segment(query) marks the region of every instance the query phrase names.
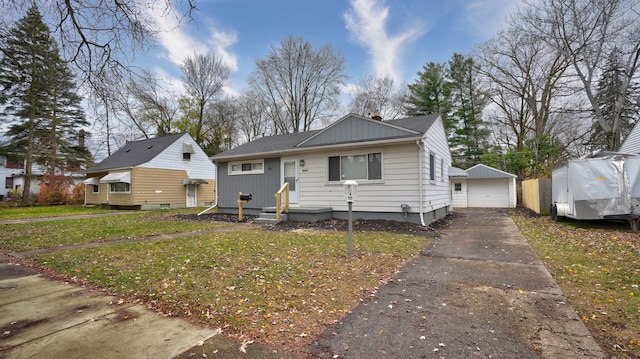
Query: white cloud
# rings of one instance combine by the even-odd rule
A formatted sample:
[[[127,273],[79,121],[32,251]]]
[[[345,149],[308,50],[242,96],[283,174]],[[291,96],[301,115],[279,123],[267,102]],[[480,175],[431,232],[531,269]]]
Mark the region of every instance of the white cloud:
[[[158,29],[156,37],[165,52],[165,56],[172,62],[177,65],[182,65],[186,58],[194,54],[202,54],[213,53],[216,57],[220,58],[234,71],[238,70],[237,57],[227,49],[236,44],[238,40],[237,35],[234,31],[225,32],[218,29],[213,25],[210,25],[209,33],[205,35],[206,43],[204,43],[199,39],[190,35],[191,31],[185,28],[176,17],[171,14],[167,15],[165,10],[161,12],[153,9],[149,11]]]
[[[482,38],[488,38],[496,34],[504,24],[507,16],[517,10],[519,1],[507,0],[474,0],[466,4],[464,8],[464,15],[473,30],[473,32]]]
[[[404,48],[421,36],[426,30],[425,24],[411,24],[403,31],[394,35],[388,35],[386,27],[389,14],[389,8],[383,5],[381,1],[375,0],[351,0],[351,7],[344,15],[346,27],[355,41],[366,48],[369,54],[373,72],[378,76],[391,77],[395,83],[403,83],[401,62]]]

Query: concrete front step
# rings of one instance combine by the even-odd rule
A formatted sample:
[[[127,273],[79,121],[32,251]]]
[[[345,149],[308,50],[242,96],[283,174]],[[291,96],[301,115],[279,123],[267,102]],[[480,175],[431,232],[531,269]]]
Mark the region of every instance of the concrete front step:
[[[270,213],[262,212],[264,213],[260,213],[259,217],[254,220],[254,223],[263,224],[276,224],[278,223],[276,213]],[[288,215],[284,213],[280,216],[281,221],[287,221],[288,219]]]

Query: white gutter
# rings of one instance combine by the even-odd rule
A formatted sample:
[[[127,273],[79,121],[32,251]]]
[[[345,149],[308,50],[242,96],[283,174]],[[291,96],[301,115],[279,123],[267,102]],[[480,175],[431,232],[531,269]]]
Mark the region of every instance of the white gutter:
[[[423,160],[422,156],[423,150],[421,143],[424,140],[420,139],[416,141],[416,143],[419,149],[418,156],[419,166],[419,172],[418,176],[419,180],[419,214],[421,225],[424,227],[426,227],[423,214]]]
[[[214,163],[214,165],[216,169],[215,191],[215,201],[213,205],[198,213],[197,215],[199,216],[207,212],[216,207],[217,207],[218,195],[218,168],[217,164]]]

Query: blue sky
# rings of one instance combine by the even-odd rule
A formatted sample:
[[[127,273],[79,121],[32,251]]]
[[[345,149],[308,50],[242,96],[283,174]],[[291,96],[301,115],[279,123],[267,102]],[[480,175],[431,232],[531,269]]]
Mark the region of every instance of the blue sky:
[[[194,14],[195,22],[179,24],[172,18],[157,19],[164,30],[157,36],[158,44],[145,58],[145,67],[178,87],[181,74],[179,67],[186,57],[195,53],[210,53],[222,58],[233,70],[226,93],[233,95],[246,90],[247,76],[254,69],[255,59],[267,57],[271,46],[276,46],[287,36],[302,36],[316,47],[328,44],[345,57],[346,72],[351,77],[349,83],[354,84],[369,74],[392,77],[397,85],[413,83],[417,73],[428,62],[447,62],[454,52],[466,54],[476,45],[492,37],[502,25],[506,16],[517,9],[520,0],[285,0],[202,0],[197,2],[199,10]]]

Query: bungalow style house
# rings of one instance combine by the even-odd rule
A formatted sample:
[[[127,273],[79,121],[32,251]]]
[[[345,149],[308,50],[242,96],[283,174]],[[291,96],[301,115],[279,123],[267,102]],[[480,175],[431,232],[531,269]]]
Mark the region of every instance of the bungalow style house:
[[[84,171],[86,175],[85,204],[120,208],[145,209],[174,208],[209,206],[213,204],[215,197],[215,167],[204,152],[188,133],[179,133],[140,141],[130,142],[95,166]]]
[[[348,218],[348,207],[344,186],[346,181],[352,180],[357,182],[356,194],[353,200],[353,218],[408,221],[425,225],[446,215],[451,206],[448,171],[452,161],[441,117],[437,115],[427,115],[387,121],[349,114],[324,129],[264,137],[211,157],[217,167],[218,213],[239,213],[239,193],[252,196],[248,202],[242,202],[244,213],[263,216],[276,206],[276,193],[288,182],[290,206],[288,220],[317,220],[329,218]]]
[[[451,182],[451,195],[453,208],[469,208],[473,207],[500,208],[515,208],[517,203],[516,184],[516,180],[517,176],[482,164],[478,164],[466,170],[451,167],[449,174]]]

